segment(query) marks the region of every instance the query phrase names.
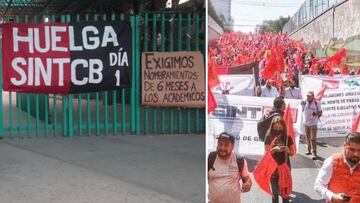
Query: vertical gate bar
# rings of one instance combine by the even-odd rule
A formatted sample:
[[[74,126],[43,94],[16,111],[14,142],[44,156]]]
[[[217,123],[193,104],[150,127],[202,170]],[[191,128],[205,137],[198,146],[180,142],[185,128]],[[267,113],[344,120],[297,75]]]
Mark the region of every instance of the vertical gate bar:
[[[62,124],[63,135],[65,138],[68,134],[67,125],[67,119],[66,98],[68,97],[63,95],[62,98],[62,112],[63,116],[62,114],[63,119]],[[61,21],[62,23],[66,22],[66,17],[65,15],[61,15]]]
[[[113,90],[112,92],[112,96],[113,102],[112,100],[113,106],[113,134],[114,136],[117,135],[117,130],[118,132],[117,126],[118,128],[117,123],[117,105],[116,101],[117,97],[117,91],[119,90]],[[116,20],[116,17],[114,13],[111,16],[111,20],[114,21]]]
[[[103,92],[104,96],[104,101],[103,99],[104,106],[105,116],[104,114],[105,118],[104,124],[105,132],[105,136],[109,135],[108,134],[108,91],[105,91]],[[103,14],[102,19],[103,17],[103,21],[106,21],[107,17],[106,14]]]
[[[12,125],[13,127],[12,120],[12,93],[10,90],[9,95],[9,129],[10,135],[12,138]],[[3,115],[3,113],[4,112],[0,111],[1,115]],[[2,99],[2,94],[1,97]]]
[[[147,52],[148,50],[148,39],[147,41],[148,37],[148,13],[145,13],[144,24],[145,24],[144,27],[144,36],[143,38],[144,42],[144,46],[143,44],[144,48],[144,52]],[[146,105],[144,108],[145,114],[145,121],[144,126],[145,130],[145,134],[148,134],[149,118],[149,109]]]
[[[126,133],[126,113],[125,98],[125,88],[122,88],[121,91],[121,108],[122,118],[121,122],[122,122],[121,128],[122,132],[122,135],[125,135]]]
[[[90,93],[87,93],[86,97],[87,95],[87,128],[88,136],[92,135],[91,134],[91,119],[90,115],[91,116],[90,101]]]
[[[48,135],[48,124],[49,120],[48,116],[49,112],[49,99],[48,94],[45,94],[45,137],[49,136]]]
[[[68,135],[67,130],[67,114],[66,110],[67,96],[62,96],[62,104],[63,120],[63,124],[62,122],[63,130],[63,136],[66,137]]]
[[[53,125],[54,129],[53,127],[54,131],[54,136],[56,136],[57,132],[57,101],[56,94],[53,94],[53,106],[54,110],[53,108],[54,112],[54,127]]]
[[[78,130],[79,136],[82,136],[82,94],[79,94],[78,97],[78,120],[79,118],[78,125]]]
[[[73,116],[73,94],[69,94],[68,97],[68,109],[69,119],[68,117],[69,123],[69,136],[72,137],[73,137],[74,133]],[[66,22],[70,23],[71,19],[71,16],[70,15],[66,15]]]
[[[79,95],[78,93],[78,107],[77,105],[78,111],[78,132],[79,136],[82,136],[82,95],[84,95],[80,93]],[[78,14],[76,14],[76,22],[79,22],[80,20],[80,15]]]
[[[191,15],[189,12],[187,15],[187,26],[186,37],[187,51],[191,51]],[[186,125],[187,129],[187,133],[190,133],[191,131],[191,109],[188,108],[187,111],[187,120]]]
[[[169,15],[170,18],[169,19],[170,24],[169,40],[170,41],[169,48],[170,52],[173,52],[174,50],[174,14]],[[174,108],[171,108],[170,111],[170,134],[172,134],[174,130]]]
[[[140,121],[141,111],[140,113],[141,106],[140,102],[141,98],[141,94],[140,83],[141,82],[140,73],[141,69],[140,64],[141,57],[140,56],[141,52],[140,47],[140,33],[139,29],[140,25],[140,20],[139,16],[135,16],[135,24],[136,30],[135,34],[136,40],[135,38],[136,46],[136,54],[135,52],[136,61],[135,59],[136,65],[136,82],[137,80],[136,89],[136,97],[137,119],[137,133],[135,134],[139,135],[140,133]]]
[[[204,78],[205,76],[204,81],[208,81],[206,80],[207,74],[207,70],[206,66],[207,60],[206,56],[207,50],[206,51],[206,46],[203,42],[202,46],[204,55],[203,54],[204,62],[204,71],[205,73]],[[207,16],[203,14],[202,15],[202,22],[203,28],[202,26],[203,34],[203,39],[206,39],[207,29],[206,30],[207,25],[206,24],[206,20]],[[202,132],[206,132],[206,116],[205,115],[202,123],[203,123],[203,125]],[[206,109],[206,104],[205,106],[204,111],[204,116],[207,112]],[[207,87],[205,82],[205,84],[205,93]],[[206,103],[206,101],[205,100],[205,105]]]
[[[155,13],[153,13],[152,20],[152,51],[154,51],[154,53],[157,49],[157,14]],[[157,108],[155,107],[153,107],[153,133],[156,134],[157,130]]]
[[[40,126],[39,117],[39,94],[36,94],[35,96],[36,102],[35,106],[36,104],[36,136],[40,135],[39,134],[39,124]]]
[[[199,47],[199,29],[200,23],[199,18],[199,14],[197,11],[195,14],[195,51],[199,51],[200,50]],[[199,108],[196,108],[195,123],[196,132],[199,133],[200,129],[199,131]]]
[[[23,124],[21,111],[22,107],[22,103],[21,94],[19,93],[15,94],[17,95],[17,101],[18,107],[17,111],[18,115],[18,130],[19,134],[21,134],[22,128],[22,122]]]
[[[165,52],[165,15],[163,12],[161,15],[161,51],[164,52]],[[161,133],[164,134],[165,132],[165,109],[163,108],[161,108]]]
[[[114,136],[117,135],[117,119],[116,104],[117,90],[113,90],[112,92],[112,96],[113,102],[112,100],[113,106],[113,134]]]
[[[95,102],[96,108],[95,106],[96,113],[95,111],[96,122],[95,126],[96,130],[96,136],[99,136],[100,134],[100,122],[99,115],[100,117],[99,110],[99,92],[96,92],[95,95],[96,104]],[[95,14],[94,17],[94,21],[98,21],[98,14]]]
[[[0,116],[1,114],[0,123],[0,139],[4,138],[3,137],[4,127],[4,121],[3,104],[3,100],[2,93],[3,95],[2,84],[2,66],[0,69],[0,102],[1,100],[0,107]],[[2,49],[0,49],[0,64],[2,64]]]
[[[99,124],[100,122],[99,115],[100,117],[99,112],[99,94],[97,91],[95,94],[96,102],[95,106],[96,104],[95,110],[96,108],[95,118],[96,116],[96,135],[97,137],[100,133]]]
[[[30,136],[30,133],[29,135],[31,128],[31,122],[30,107],[30,94],[26,94],[27,104],[27,125],[28,123],[27,130],[27,135]]]
[[[182,15],[180,12],[178,15],[178,27],[177,25],[178,29],[178,51],[181,51],[182,49]],[[182,111],[181,107],[178,111],[178,133],[181,134],[182,132]]]
[[[90,101],[90,93],[86,93],[86,99],[87,111],[86,115],[87,113],[87,126],[86,124],[87,130],[87,135],[90,136],[91,134],[91,116],[90,118],[91,114]],[[89,21],[89,14],[85,14],[85,21]]]
[[[1,100],[0,107],[0,116],[1,114],[0,123],[0,139],[4,138],[3,137],[3,135],[4,129],[3,131],[4,125],[3,123],[4,119],[3,106],[2,93],[3,95],[2,84],[2,80],[0,80],[0,102]],[[2,70],[0,70],[0,78],[2,78]],[[1,61],[2,64],[2,59],[0,55]],[[0,53],[1,55],[3,54],[1,53]]]
[[[131,114],[131,129],[132,133],[135,133],[136,129],[136,106],[135,95],[136,87],[135,85],[137,81],[135,75],[136,75],[135,60],[135,56],[136,52],[134,46],[135,48],[135,42],[136,34],[135,36],[136,29],[135,20],[134,16],[131,16],[130,18],[132,30],[132,72],[132,78],[131,83],[132,83],[130,92],[131,96],[130,100]]]
[[[104,94],[104,104],[105,118],[105,122],[104,120],[105,124],[104,123],[105,130],[105,136],[109,135],[108,134],[108,91],[105,91]]]
[[[121,116],[122,114],[121,125],[122,135],[125,135],[126,133],[126,114],[125,97],[125,88],[121,88]],[[124,14],[121,14],[120,16],[120,20],[123,21],[125,20],[125,18]],[[132,122],[132,120],[129,121]],[[133,38],[133,35],[132,36]],[[132,83],[133,85],[133,82]]]

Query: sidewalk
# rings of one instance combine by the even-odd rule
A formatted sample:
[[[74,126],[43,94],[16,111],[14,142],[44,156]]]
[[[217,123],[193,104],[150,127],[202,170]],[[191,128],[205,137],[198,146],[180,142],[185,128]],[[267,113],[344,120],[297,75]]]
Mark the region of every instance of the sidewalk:
[[[1,198],[2,202],[24,202],[28,203],[55,202],[79,203],[84,202],[170,202],[204,202],[205,196],[205,135],[169,135],[165,136],[159,135],[158,136],[92,137],[56,138],[52,137],[43,138],[4,140],[0,142],[0,189],[2,193]]]

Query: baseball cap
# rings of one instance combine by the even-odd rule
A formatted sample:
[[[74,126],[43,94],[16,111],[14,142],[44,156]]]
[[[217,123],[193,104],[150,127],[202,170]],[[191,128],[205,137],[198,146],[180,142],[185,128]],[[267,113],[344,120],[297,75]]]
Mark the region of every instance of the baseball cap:
[[[314,96],[314,91],[308,91],[307,96]]]
[[[222,133],[216,138],[220,140],[221,139],[226,139],[230,141],[230,142],[234,144],[235,142],[235,137],[232,135],[225,132]]]

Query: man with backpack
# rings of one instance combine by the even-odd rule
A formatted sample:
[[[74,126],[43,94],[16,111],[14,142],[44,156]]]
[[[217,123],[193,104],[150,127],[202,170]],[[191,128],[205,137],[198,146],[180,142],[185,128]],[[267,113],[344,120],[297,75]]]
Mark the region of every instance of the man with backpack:
[[[264,142],[265,136],[269,128],[272,121],[273,117],[278,116],[283,117],[286,106],[284,99],[282,96],[278,96],[280,97],[276,97],[273,102],[273,109],[268,114],[263,116],[259,121],[257,124],[257,128],[259,139]]]
[[[234,136],[225,132],[224,132],[219,135],[218,139],[217,150],[209,154],[208,159],[208,173],[209,195],[209,203],[241,203],[241,192],[248,192],[252,186],[252,182],[249,174],[246,160],[242,157],[238,155],[233,152],[235,140]],[[239,184],[241,179],[242,185]]]
[[[321,118],[322,112],[320,102],[317,102],[314,97],[314,92],[310,90],[307,94],[307,100],[302,102],[302,103],[304,119],[303,125],[304,123],[306,137],[307,141],[307,147],[308,153],[307,151],[306,155],[313,155],[312,159],[315,160],[317,159],[317,127],[320,116]]]

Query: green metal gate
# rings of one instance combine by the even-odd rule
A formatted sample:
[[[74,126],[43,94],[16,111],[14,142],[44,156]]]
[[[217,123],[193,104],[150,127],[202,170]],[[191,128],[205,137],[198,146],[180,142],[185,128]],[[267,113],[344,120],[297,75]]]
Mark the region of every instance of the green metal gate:
[[[129,17],[131,22],[133,51],[132,64],[132,88],[90,93],[63,95],[47,94],[32,94],[8,92],[2,91],[2,80],[0,81],[1,97],[0,113],[3,117],[0,121],[0,137],[20,138],[38,136],[75,136],[134,134],[168,134],[201,133],[205,132],[205,109],[157,108],[141,106],[141,51],[201,51],[205,54],[205,18],[204,13],[171,13],[147,13]],[[113,20],[126,20],[125,15],[78,15],[74,16],[66,15],[48,17],[50,22],[57,22]],[[46,16],[17,16],[13,21],[21,23],[43,22]],[[0,78],[2,78],[2,67],[0,73]]]

